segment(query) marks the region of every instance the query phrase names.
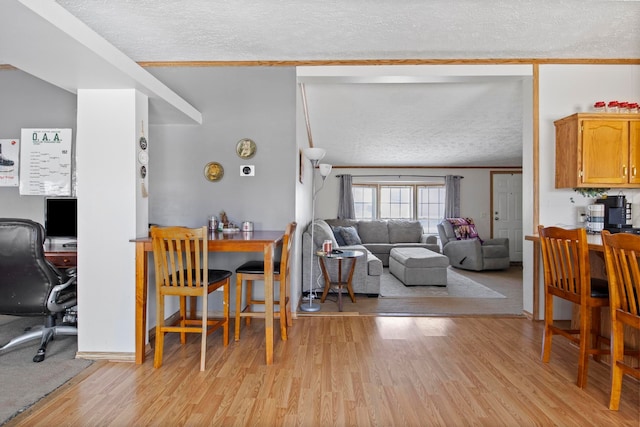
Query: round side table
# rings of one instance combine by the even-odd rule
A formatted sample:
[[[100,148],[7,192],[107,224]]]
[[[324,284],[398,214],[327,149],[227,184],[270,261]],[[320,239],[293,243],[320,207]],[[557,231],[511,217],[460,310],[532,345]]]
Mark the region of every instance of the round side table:
[[[339,251],[329,253],[321,251],[315,253],[319,257],[321,269],[325,280],[325,285],[321,300],[323,304],[329,291],[332,286],[338,287],[338,307],[340,312],[343,312],[342,295],[342,290],[345,284],[352,302],[356,302],[355,296],[352,287],[352,280],[355,269],[357,258],[364,255],[363,251],[351,250],[337,250]],[[337,260],[338,264],[338,270],[337,281],[332,282],[328,271],[325,264],[326,260]],[[346,283],[342,279],[342,264],[343,260],[352,260]]]

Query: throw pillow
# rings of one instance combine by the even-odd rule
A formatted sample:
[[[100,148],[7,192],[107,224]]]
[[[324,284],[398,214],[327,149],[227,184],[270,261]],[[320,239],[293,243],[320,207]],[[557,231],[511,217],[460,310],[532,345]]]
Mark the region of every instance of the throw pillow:
[[[336,227],[332,227],[332,230],[338,246],[345,246],[347,245],[343,237],[342,236],[341,231],[343,227],[341,226],[334,226]]]
[[[480,240],[481,243],[483,239],[480,239],[475,225],[472,218],[448,218],[447,220],[451,223],[457,240],[476,239]]]
[[[357,231],[354,227],[348,226],[350,227],[342,227],[340,233],[344,240],[347,246],[358,245],[362,243]]]

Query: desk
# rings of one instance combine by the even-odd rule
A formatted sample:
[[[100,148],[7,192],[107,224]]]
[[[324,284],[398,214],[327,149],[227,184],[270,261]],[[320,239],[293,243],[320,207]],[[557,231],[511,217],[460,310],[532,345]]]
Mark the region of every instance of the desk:
[[[352,287],[352,280],[355,269],[357,258],[364,255],[364,253],[360,251],[352,251],[346,250],[339,253],[326,253],[321,251],[316,253],[320,260],[320,264],[325,280],[325,287],[321,298],[321,302],[324,303],[329,290],[332,285],[337,286],[338,290],[338,307],[340,312],[343,312],[342,295],[342,289],[345,284],[342,280],[342,261],[345,259],[351,259],[351,265],[346,284],[348,292],[353,303],[356,302],[354,293]],[[331,282],[330,276],[325,264],[325,259],[333,259],[338,261],[337,282]]]
[[[47,241],[44,245],[45,258],[57,268],[63,269],[77,266],[77,247],[71,247],[63,246],[63,244],[53,244]]]
[[[274,335],[273,324],[273,259],[275,247],[282,244],[285,231],[256,231],[252,232],[240,232],[228,233],[216,232],[209,235],[208,251],[213,252],[262,252],[264,256],[265,270],[265,326],[266,348],[266,364],[270,366],[273,362],[273,339]],[[147,284],[148,276],[148,266],[147,253],[153,251],[151,237],[131,239],[136,246],[136,302],[135,349],[135,364],[143,364],[145,357],[145,340],[147,307],[146,306],[148,288]]]

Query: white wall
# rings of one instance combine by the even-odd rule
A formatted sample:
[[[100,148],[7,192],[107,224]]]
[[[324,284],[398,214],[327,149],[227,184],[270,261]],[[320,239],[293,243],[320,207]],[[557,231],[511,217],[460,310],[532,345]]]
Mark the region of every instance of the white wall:
[[[128,241],[136,234],[139,184],[137,186],[138,166],[136,162],[138,129],[137,124],[148,120],[147,99],[133,89],[109,90],[85,90],[78,90],[78,132],[76,146],[78,194],[78,353],[92,353],[100,352],[130,353],[134,350],[135,298],[135,246]]]
[[[539,129],[539,179],[540,225],[576,225],[576,208],[592,203],[593,199],[586,199],[569,189],[555,189],[555,132],[554,121],[577,112],[588,112],[595,101],[624,100],[640,101],[640,66],[628,65],[541,65],[539,69],[539,114],[540,118]],[[621,190],[632,203],[634,227],[640,227],[640,190]],[[533,257],[525,257],[525,271],[532,271]],[[558,311],[566,317],[568,313],[567,306],[561,306]],[[618,194],[619,190],[613,189],[609,194]],[[524,309],[528,310],[534,307],[525,305]],[[539,310],[543,309],[542,299]],[[525,275],[526,280],[530,280],[529,275]],[[540,287],[541,295],[544,288]]]

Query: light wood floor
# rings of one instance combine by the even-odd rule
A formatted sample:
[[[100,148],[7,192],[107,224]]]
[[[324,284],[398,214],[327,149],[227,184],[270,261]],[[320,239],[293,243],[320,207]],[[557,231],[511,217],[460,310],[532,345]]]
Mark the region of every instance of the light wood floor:
[[[144,426],[148,425],[301,426],[448,426],[471,425],[501,426],[638,426],[640,418],[640,384],[625,377],[620,412],[608,411],[609,369],[607,365],[591,361],[587,388],[582,390],[575,386],[578,349],[561,338],[554,341],[551,362],[545,365],[539,360],[542,324],[522,318],[490,318],[382,317],[366,316],[318,317],[297,318],[286,343],[276,339],[274,365],[264,365],[263,323],[255,320],[250,328],[243,328],[242,340],[223,349],[219,331],[209,337],[206,372],[199,372],[199,340],[194,336],[181,348],[175,334],[167,336],[164,367],[154,370],[151,357],[141,366],[125,363],[97,362],[80,375],[7,424],[11,426]]]

